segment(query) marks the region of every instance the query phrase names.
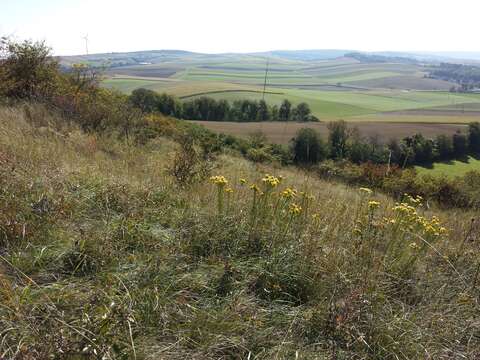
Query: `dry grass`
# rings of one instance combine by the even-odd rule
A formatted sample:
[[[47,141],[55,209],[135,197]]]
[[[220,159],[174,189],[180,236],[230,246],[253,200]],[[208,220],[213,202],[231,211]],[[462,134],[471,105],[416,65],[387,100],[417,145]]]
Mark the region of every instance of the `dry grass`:
[[[321,181],[296,169],[258,166],[231,155],[221,155],[213,172],[226,177],[234,193],[224,195],[221,209],[217,207],[219,189],[207,181],[179,188],[165,170],[177,145],[163,138],[142,147],[134,147],[111,138],[87,135],[36,107],[29,107],[27,117],[23,109],[0,109],[0,357],[24,359],[61,358],[148,359],[455,359],[473,359],[480,356],[478,289],[478,214],[422,208],[417,211],[428,220],[435,214],[450,233],[431,237],[413,223],[395,227],[388,224],[391,219],[401,220],[392,209],[394,201],[382,195],[366,193],[340,185]],[[308,193],[289,200],[303,206],[299,214],[293,216],[275,194],[288,186]],[[280,185],[270,190],[261,180],[266,172],[286,177]],[[249,184],[255,183],[266,193],[255,200]]]

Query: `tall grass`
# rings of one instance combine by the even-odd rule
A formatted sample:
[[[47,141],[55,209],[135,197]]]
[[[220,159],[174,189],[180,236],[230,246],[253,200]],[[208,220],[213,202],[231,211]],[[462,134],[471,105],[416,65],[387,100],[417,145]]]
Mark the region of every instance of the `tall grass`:
[[[168,139],[157,139],[140,148],[110,137],[90,136],[34,105],[0,109],[0,357],[24,359],[61,358],[150,359],[368,359],[473,359],[480,356],[479,283],[478,214],[457,210],[446,211],[428,207],[423,199],[406,196],[399,204],[382,194],[322,181],[293,168],[275,168],[251,163],[232,155],[221,155],[211,169],[213,178],[179,185],[169,170],[182,148]]]

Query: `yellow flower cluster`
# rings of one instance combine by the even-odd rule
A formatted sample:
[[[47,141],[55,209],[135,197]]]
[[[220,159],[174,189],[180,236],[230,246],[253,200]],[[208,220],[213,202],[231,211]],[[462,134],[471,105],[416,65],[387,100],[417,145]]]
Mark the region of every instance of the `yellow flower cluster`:
[[[398,203],[391,209],[395,212],[411,219],[418,217],[416,207],[412,206],[405,202],[401,202],[403,203]]]
[[[228,180],[223,176],[212,176],[210,179],[211,182],[216,185],[220,187],[226,186],[228,184]]]
[[[242,178],[241,178],[240,177],[239,181],[241,185],[247,184],[245,183],[247,182],[246,179]]]
[[[418,226],[425,235],[435,236],[437,237],[443,234],[447,233],[447,229],[441,225],[440,221],[437,216],[433,216],[430,220],[425,217],[418,214],[416,207],[406,202],[404,202],[395,205],[392,209],[399,217],[398,221],[400,224],[408,226],[413,229],[413,226]],[[415,198],[410,197],[406,200],[411,203],[420,205],[422,200],[420,196]],[[395,224],[397,221],[390,221],[390,223]]]
[[[374,200],[368,202],[368,207],[370,210],[374,210],[380,207],[380,202],[376,201],[372,201]]]
[[[293,215],[299,215],[301,213],[302,209],[300,206],[294,203],[291,203],[289,207],[289,212]]]
[[[422,227],[425,234],[435,236],[439,236],[447,233],[447,229],[446,228],[441,226],[441,224],[439,220],[436,216],[433,216],[431,220],[426,219],[425,217],[419,216],[418,215],[417,221]]]
[[[229,187],[225,189],[225,192],[229,194],[233,193],[235,191],[231,188]]]
[[[281,179],[271,175],[267,174],[266,174],[264,178],[262,180],[263,183],[269,187],[274,188],[280,184],[281,180]]]
[[[287,188],[283,190],[280,194],[283,198],[287,199],[291,199],[297,196],[297,192],[295,189],[288,187]]]

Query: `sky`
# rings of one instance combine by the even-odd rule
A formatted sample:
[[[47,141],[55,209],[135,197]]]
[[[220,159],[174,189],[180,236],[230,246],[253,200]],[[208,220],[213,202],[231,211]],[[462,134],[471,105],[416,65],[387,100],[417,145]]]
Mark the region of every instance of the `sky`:
[[[230,52],[250,52],[274,50],[327,49],[341,49],[365,51],[480,51],[478,15],[480,11],[480,0],[250,0],[0,0],[0,35],[9,35],[16,39],[45,40],[57,55],[85,54],[86,50],[84,36],[88,34],[90,53],[169,49],[177,49],[209,53]]]

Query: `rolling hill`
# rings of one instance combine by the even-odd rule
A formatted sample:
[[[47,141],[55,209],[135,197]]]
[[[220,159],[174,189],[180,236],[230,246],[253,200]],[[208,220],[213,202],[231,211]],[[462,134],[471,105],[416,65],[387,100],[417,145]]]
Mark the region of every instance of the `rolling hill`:
[[[470,94],[453,94],[448,92],[455,84],[451,82],[429,78],[428,75],[435,60],[434,54],[427,55],[402,53],[361,53],[344,50],[274,51],[261,53],[239,54],[204,54],[175,50],[103,54],[62,58],[61,62],[65,67],[77,62],[84,62],[105,69],[104,86],[128,93],[138,88],[145,88],[174,95],[184,99],[207,95],[220,99],[234,100],[247,98],[257,100],[263,98],[264,84],[266,78],[266,101],[276,105],[286,98],[295,104],[302,102],[309,104],[314,114],[322,120],[344,119],[352,121],[375,121],[421,123],[459,123],[472,121],[478,114],[468,110],[473,105],[480,103],[480,95]]]

